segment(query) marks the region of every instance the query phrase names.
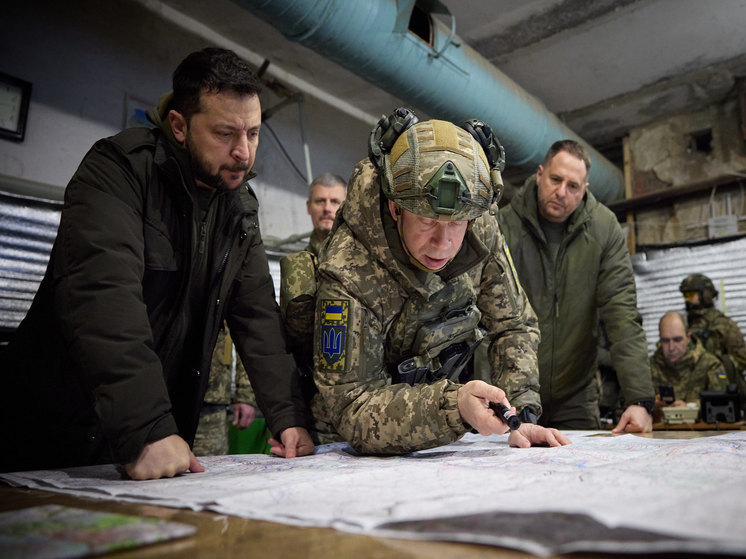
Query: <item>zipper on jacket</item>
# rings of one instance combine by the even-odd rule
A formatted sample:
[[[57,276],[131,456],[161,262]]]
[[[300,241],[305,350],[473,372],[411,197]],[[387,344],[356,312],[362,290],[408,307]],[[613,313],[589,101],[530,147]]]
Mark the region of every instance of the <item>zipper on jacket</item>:
[[[198,253],[203,256],[205,251],[206,237],[206,220],[202,220],[200,223],[200,229],[199,234],[200,238],[198,246]]]
[[[222,301],[220,297],[220,286],[222,283],[222,278],[234,245],[234,236],[238,235],[240,245],[245,240],[247,236],[246,232],[241,229],[241,225],[244,215],[242,213],[237,222],[235,228],[236,233],[230,236],[230,241],[224,252],[218,268],[214,277],[213,281],[218,294],[215,303],[216,316],[218,316],[218,312]],[[214,289],[211,285],[211,291]]]

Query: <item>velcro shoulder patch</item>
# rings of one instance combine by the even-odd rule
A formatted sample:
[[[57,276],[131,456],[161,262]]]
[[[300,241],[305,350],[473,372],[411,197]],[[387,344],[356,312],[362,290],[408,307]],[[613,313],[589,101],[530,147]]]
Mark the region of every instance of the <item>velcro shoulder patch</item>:
[[[334,371],[344,371],[346,367],[347,335],[350,319],[349,312],[350,299],[322,299],[320,307],[320,322],[321,330],[320,334],[321,352],[327,369]]]

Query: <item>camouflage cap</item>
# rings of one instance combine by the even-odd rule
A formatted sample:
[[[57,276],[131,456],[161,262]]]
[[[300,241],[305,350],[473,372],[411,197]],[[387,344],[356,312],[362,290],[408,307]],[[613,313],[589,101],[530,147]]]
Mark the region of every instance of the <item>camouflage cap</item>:
[[[385,158],[382,172],[386,175],[382,183],[385,196],[413,214],[445,221],[471,221],[490,208],[494,195],[487,159],[482,148],[474,137],[464,129],[446,121],[431,120],[418,123],[408,129],[398,138]]]

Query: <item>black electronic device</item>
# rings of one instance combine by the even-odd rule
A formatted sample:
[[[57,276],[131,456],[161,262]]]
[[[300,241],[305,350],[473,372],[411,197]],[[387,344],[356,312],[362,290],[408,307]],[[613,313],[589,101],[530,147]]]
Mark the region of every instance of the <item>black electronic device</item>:
[[[675,400],[675,395],[673,386],[669,384],[660,384],[659,387],[659,394],[662,401],[668,406],[672,405]]]
[[[727,391],[704,391],[700,392],[700,410],[701,416],[704,422],[713,424],[718,423],[735,423],[741,419],[740,396],[735,385],[728,385]]]

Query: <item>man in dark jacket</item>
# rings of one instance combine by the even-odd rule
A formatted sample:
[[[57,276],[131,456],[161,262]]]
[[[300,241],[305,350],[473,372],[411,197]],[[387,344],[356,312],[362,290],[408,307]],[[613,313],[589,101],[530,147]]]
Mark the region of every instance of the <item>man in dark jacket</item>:
[[[133,479],[150,479],[203,470],[190,450],[209,376],[211,357],[220,326],[226,320],[274,437],[273,452],[288,458],[314,450],[306,429],[307,411],[301,398],[294,360],[287,352],[267,260],[259,231],[257,199],[248,185],[261,127],[260,86],[252,70],[231,51],[211,48],[190,54],[173,73],[173,90],[149,116],[157,128],[133,128],[94,144],[66,188],[64,210],[46,274],[28,313],[3,357],[0,434],[2,438],[0,469],[54,468],[119,461]]]
[[[552,145],[536,175],[528,179],[524,187],[499,214],[500,225],[505,235],[520,280],[539,319],[541,338],[538,352],[541,401],[543,408],[540,424],[563,429],[594,429],[600,427],[598,382],[596,377],[599,318],[604,322],[609,340],[612,365],[617,372],[626,406],[615,431],[651,431],[654,398],[645,337],[636,303],[635,283],[624,237],[613,213],[597,201],[587,189],[590,160],[586,150],[574,140],[562,140]]]

